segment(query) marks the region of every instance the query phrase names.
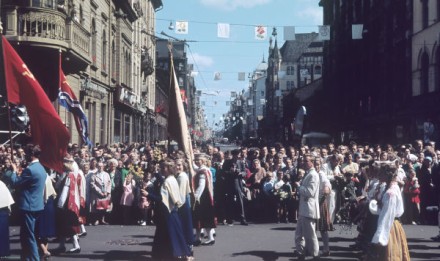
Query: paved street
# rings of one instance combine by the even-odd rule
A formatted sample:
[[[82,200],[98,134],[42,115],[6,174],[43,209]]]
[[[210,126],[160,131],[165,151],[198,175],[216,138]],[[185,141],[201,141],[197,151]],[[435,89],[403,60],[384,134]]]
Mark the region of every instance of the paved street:
[[[195,248],[195,260],[218,261],[222,260],[247,261],[259,260],[270,261],[295,260],[292,256],[295,224],[251,224],[247,226],[235,225],[231,227],[220,225],[217,229],[216,242],[214,246],[203,246]],[[50,260],[151,260],[151,249],[155,226],[142,227],[138,226],[93,226],[88,228],[88,235],[80,240],[82,250],[80,254],[70,255],[65,254],[51,258]],[[438,228],[434,226],[405,226],[411,254],[411,260],[440,260],[440,243],[432,242],[429,238],[438,232]],[[358,253],[350,250],[349,245],[353,243],[353,239],[356,234],[355,228],[347,229],[337,225],[337,230],[330,233],[331,239],[331,256],[320,260],[357,260]],[[19,237],[19,230],[16,226],[11,229],[13,255],[12,259],[20,254]],[[53,243],[49,245],[51,249],[56,247],[57,243]],[[71,243],[66,245],[70,247]]]

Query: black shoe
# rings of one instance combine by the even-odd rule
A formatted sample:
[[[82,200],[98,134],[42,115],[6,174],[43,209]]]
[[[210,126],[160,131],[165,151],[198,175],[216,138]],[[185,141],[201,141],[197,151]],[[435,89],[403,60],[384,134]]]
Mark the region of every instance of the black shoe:
[[[60,247],[60,246],[56,248],[53,250],[53,252],[58,253],[65,253],[66,251],[66,247],[64,246],[65,247]]]
[[[87,236],[87,232],[82,232],[84,233],[81,233],[77,236],[82,237],[83,237]]]
[[[210,241],[206,241],[202,243],[200,244],[206,246],[211,246],[215,244],[215,240],[208,240]]]
[[[440,241],[440,234],[434,237],[431,237],[431,240],[439,242],[437,241]]]
[[[194,240],[193,246],[200,246],[201,242],[201,240],[196,240],[195,242]]]
[[[293,252],[293,257],[298,257],[302,255],[303,255],[303,254],[296,250]]]
[[[73,253],[71,254],[76,253],[80,253],[81,252],[81,248],[79,247],[77,248],[73,248],[67,251],[67,253]]]
[[[239,224],[246,226],[248,226],[248,223],[245,221],[241,221],[241,223]]]

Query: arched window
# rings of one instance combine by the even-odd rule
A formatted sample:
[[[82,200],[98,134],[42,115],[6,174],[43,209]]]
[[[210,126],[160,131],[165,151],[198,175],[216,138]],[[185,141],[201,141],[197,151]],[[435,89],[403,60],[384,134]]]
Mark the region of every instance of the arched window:
[[[97,33],[96,28],[95,19],[92,19],[91,28],[91,46],[92,64],[93,65],[96,67],[97,53]]]
[[[111,53],[112,51],[111,56],[111,66],[112,70],[111,73],[111,77],[114,79],[116,79],[116,52],[115,43],[113,39],[112,44],[111,49],[112,47]]]
[[[421,59],[420,76],[420,90],[421,94],[425,94],[429,92],[429,57],[427,53],[425,51],[422,55]]]
[[[422,25],[423,29],[428,27],[429,23],[429,13],[428,4],[428,0],[422,0]]]
[[[440,91],[440,46],[438,47],[437,48],[435,63],[435,89],[436,91]],[[439,4],[440,6],[440,3]]]
[[[84,25],[84,19],[85,21],[84,17],[82,5],[80,5],[79,10],[79,23],[82,25]]]
[[[102,37],[102,71],[106,72],[107,70],[107,45],[106,32],[107,31],[103,30]]]

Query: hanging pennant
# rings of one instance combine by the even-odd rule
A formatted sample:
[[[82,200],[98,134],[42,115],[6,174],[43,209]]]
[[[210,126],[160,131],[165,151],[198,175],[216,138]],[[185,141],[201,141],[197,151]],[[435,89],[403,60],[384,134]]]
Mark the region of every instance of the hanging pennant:
[[[219,72],[215,72],[214,75],[214,80],[216,81],[221,80],[221,73]]]
[[[363,28],[363,24],[352,24],[352,39],[360,39],[364,38],[362,36]]]
[[[241,81],[245,81],[245,72],[239,72],[238,75],[238,80]]]
[[[188,22],[186,21],[176,21],[175,33],[178,34],[188,34]]]
[[[196,71],[191,71],[190,76],[193,77],[193,78],[198,76],[198,72]]]
[[[295,31],[295,27],[293,26],[285,26],[284,29],[284,40],[287,41],[296,40]]]
[[[255,39],[260,40],[265,40],[267,35],[267,27],[263,26],[256,26],[255,29]]]
[[[230,34],[230,25],[225,23],[218,23],[217,25],[218,29],[217,36],[220,38],[229,38]]]
[[[322,41],[326,40],[330,40],[330,26],[328,25],[322,25],[324,26],[319,26],[319,39]]]

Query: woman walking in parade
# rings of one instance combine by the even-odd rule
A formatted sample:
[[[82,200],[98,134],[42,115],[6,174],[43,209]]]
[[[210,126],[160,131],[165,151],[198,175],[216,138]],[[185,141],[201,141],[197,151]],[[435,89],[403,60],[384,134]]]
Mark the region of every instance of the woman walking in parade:
[[[85,205],[85,195],[81,194],[82,188],[81,182],[84,182],[78,172],[75,172],[73,167],[74,161],[72,157],[66,156],[64,159],[64,168],[65,174],[62,183],[60,192],[58,196],[57,207],[57,232],[60,239],[60,243],[58,250],[62,252],[65,251],[65,238],[72,237],[73,247],[66,253],[80,253],[81,249],[79,243],[78,235],[80,232],[80,221],[79,217],[80,207]]]
[[[330,194],[332,188],[330,182],[327,178],[325,172],[321,170],[322,162],[322,158],[316,158],[314,162],[315,169],[319,175],[320,186],[319,184],[319,202],[320,218],[317,223],[317,229],[321,234],[321,238],[323,242],[323,250],[320,256],[330,256],[329,239],[328,231],[332,231],[333,227],[328,206],[328,198]]]
[[[204,154],[197,154],[195,160],[195,164],[197,165],[198,169],[195,176],[193,178],[193,184],[195,201],[194,206],[194,220],[193,220],[196,231],[196,236],[194,244],[196,246],[201,245],[214,245],[215,241],[214,236],[214,229],[216,228],[215,219],[215,214],[213,196],[213,186],[211,181],[212,177],[210,171],[205,165],[206,157]],[[208,241],[201,243],[201,228],[205,228],[208,233]]]
[[[406,235],[401,224],[397,219],[400,218],[404,211],[402,196],[400,189],[396,181],[396,169],[394,166],[386,165],[381,167],[379,179],[386,182],[386,187],[381,198],[377,203],[378,221],[377,228],[372,240],[374,250],[371,253],[375,253],[374,260],[398,260],[405,261],[410,259]]]
[[[179,192],[179,185],[174,175],[175,173],[175,164],[173,160],[169,159],[165,159],[161,164],[161,173],[165,178],[160,188],[160,194],[161,200],[158,207],[158,212],[154,212],[158,215],[158,222],[156,228],[152,250],[152,255],[154,259],[161,260],[168,260],[178,258],[188,258],[191,254],[190,249],[185,240],[180,219],[178,215],[178,208],[182,206],[182,204]]]
[[[183,232],[188,246],[192,249],[194,241],[192,213],[191,208],[190,195],[191,191],[188,174],[188,166],[184,160],[185,159],[176,159],[176,170],[177,180],[179,185],[181,200],[183,205],[179,209],[178,213],[182,223]]]

